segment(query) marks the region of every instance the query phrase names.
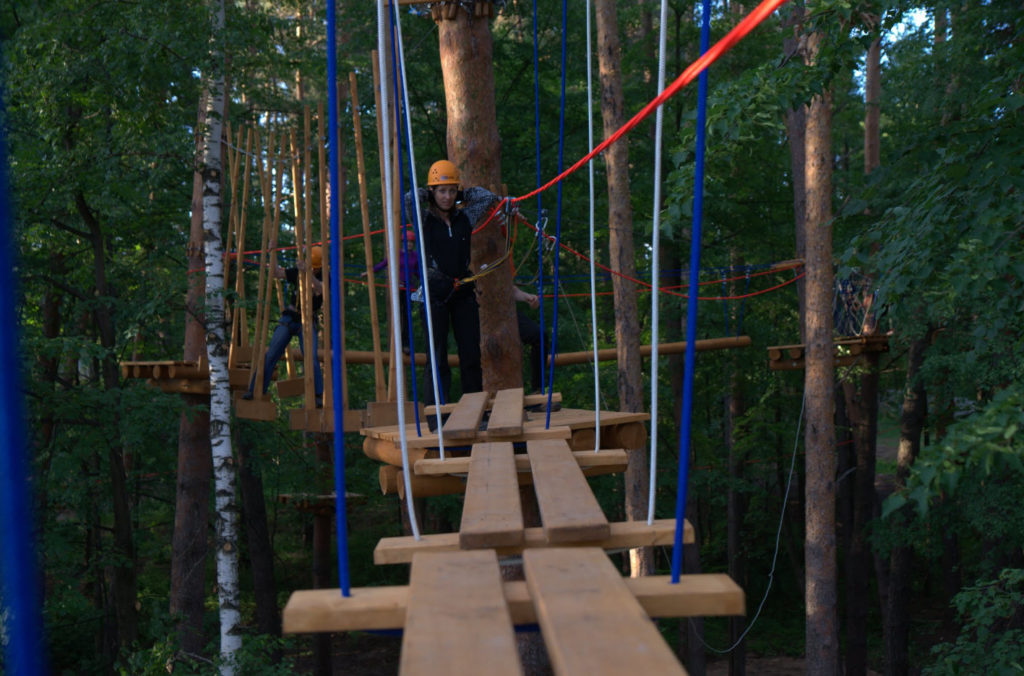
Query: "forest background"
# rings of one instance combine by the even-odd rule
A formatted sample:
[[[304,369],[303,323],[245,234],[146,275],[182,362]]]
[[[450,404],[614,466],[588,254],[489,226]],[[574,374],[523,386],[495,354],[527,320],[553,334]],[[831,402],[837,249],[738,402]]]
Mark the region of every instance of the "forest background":
[[[866,478],[853,454],[843,386],[864,376],[854,369],[837,369],[837,477],[841,627],[849,600],[845,562],[855,535],[870,542],[867,634],[845,645],[864,644],[864,664],[893,673],[1010,673],[1024,662],[1024,503],[1022,345],[1024,310],[1023,14],[1018,1],[936,4],[828,0],[802,5],[804,27],[824,35],[817,60],[809,66],[783,46],[793,36],[794,6],[784,8],[711,68],[702,275],[719,296],[738,296],[773,284],[721,281],[797,255],[789,118],[816,94],[829,92],[831,123],[836,279],[870,281],[880,330],[893,334],[878,367],[881,435],[904,462],[880,459],[866,480],[901,488],[856,534],[844,506],[853,504],[847,487]],[[183,656],[168,603],[181,399],[117,375],[119,360],[179,358],[184,340],[190,206],[204,74],[225,66],[232,125],[283,126],[325,98],[323,3],[231,3],[224,32],[213,35],[208,4],[43,0],[0,7],[9,174],[16,209],[17,305],[22,354],[16,356],[27,404],[48,654],[56,673],[143,673],[176,658],[182,671],[214,669],[217,619],[211,557],[205,652]],[[746,333],[753,347],[698,356],[689,516],[697,528],[703,570],[740,570],[750,617],[771,584],[763,611],[745,643],[758,654],[803,654],[803,466],[798,461],[776,555],[776,535],[801,416],[802,373],[768,371],[765,347],[801,342],[797,284],[742,300],[701,303],[698,338]],[[584,7],[562,7],[537,3],[539,138],[535,133],[532,7],[516,2],[503,5],[492,24],[503,181],[517,195],[558,172],[562,35],[567,41],[564,155],[568,164],[587,151]],[[306,490],[316,473],[309,439],[280,424],[239,422],[234,431],[265,491],[279,602],[310,584],[310,521],[275,497]],[[685,280],[692,206],[696,89],[685,90],[665,105],[667,171],[662,183],[662,285]],[[446,154],[446,126],[435,23],[413,9],[402,21],[418,168]],[[370,550],[379,537],[401,531],[394,498],[378,496],[376,466],[362,456],[356,435],[347,440],[350,490],[368,497],[350,513],[353,585],[404,583],[405,569],[373,567]],[[655,96],[657,6],[642,2],[618,6],[626,109],[631,113]],[[343,3],[338,17],[342,78],[356,72],[366,139],[376,139],[370,53],[375,46],[376,16],[373,4]],[[309,640],[259,631],[243,552],[246,673],[295,673]],[[653,186],[651,125],[644,124],[629,138],[637,270],[649,273]],[[877,36],[882,51],[880,167],[864,172],[864,55]],[[575,177],[543,207],[567,244],[586,251],[588,189]],[[677,2],[669,8],[668,76],[678,73],[698,54],[699,8]],[[589,350],[589,300],[568,296],[559,302],[559,351]],[[672,513],[679,440],[661,434],[658,516]],[[681,364],[664,356],[659,378],[662,429],[675,430]],[[343,231],[360,231],[353,144],[346,143]],[[554,387],[575,404],[590,401],[590,369],[556,370]],[[685,301],[664,296],[659,340],[682,340]],[[905,661],[892,660],[894,594],[911,610]],[[351,407],[374,397],[371,368],[349,367]],[[586,265],[563,255],[561,293],[585,292]],[[538,267],[524,236],[514,254],[522,287],[535,283]],[[739,3],[715,2],[713,40],[743,17]],[[130,622],[118,611],[117,570],[134,570]],[[130,547],[114,527],[114,495],[129,495]],[[622,514],[622,486],[609,478],[597,488],[609,515]],[[705,620],[706,643],[725,648],[732,633],[727,620]],[[597,325],[602,346],[612,345],[613,307],[602,294]],[[366,289],[349,283],[345,302],[352,316],[365,316]],[[348,321],[347,346],[364,349],[369,343],[368,322]],[[614,369],[601,371],[602,407],[617,409]],[[346,248],[345,277],[353,281],[365,267],[360,247]],[[649,295],[639,286],[642,342],[651,343]],[[684,652],[688,627],[664,622],[664,632]],[[379,178],[370,172],[370,214],[380,214]],[[910,578],[889,580],[892,562],[910,560]],[[457,515],[458,501],[438,501],[437,513]],[[353,136],[345,98],[341,132]],[[606,213],[606,191],[597,189],[597,214]],[[367,166],[376,167],[375,142],[367,142]],[[527,220],[542,221],[535,208],[523,205]],[[607,250],[607,236],[598,228],[598,251]]]

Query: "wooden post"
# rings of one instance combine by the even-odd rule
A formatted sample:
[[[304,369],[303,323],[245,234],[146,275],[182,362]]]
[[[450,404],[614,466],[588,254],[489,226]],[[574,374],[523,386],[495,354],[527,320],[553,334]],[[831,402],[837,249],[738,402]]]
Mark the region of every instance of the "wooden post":
[[[369,302],[372,342],[375,355],[379,355],[381,349],[378,312],[373,267],[374,263],[370,233],[370,225],[368,209],[367,183],[357,85],[355,73],[351,72],[349,78],[353,117],[361,211],[363,229],[365,258],[367,269],[367,283]],[[375,394],[378,401],[385,400],[383,362],[379,356],[374,357]],[[375,54],[372,60],[374,67],[375,97],[377,104],[378,135],[380,133],[380,104],[378,91],[377,60]]]

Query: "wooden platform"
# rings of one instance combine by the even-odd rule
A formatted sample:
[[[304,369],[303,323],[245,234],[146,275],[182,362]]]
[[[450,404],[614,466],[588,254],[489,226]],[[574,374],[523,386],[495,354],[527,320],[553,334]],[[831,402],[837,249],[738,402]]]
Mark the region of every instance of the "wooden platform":
[[[863,354],[873,352],[887,352],[889,348],[889,335],[872,335],[859,337],[839,339],[834,341],[834,366],[851,366],[861,361]],[[806,348],[804,344],[776,346],[768,347],[769,361],[769,368],[773,370],[800,370],[804,368]]]
[[[488,550],[417,554],[412,564],[409,586],[352,589],[349,597],[342,596],[339,589],[295,591],[283,610],[284,633],[330,632],[403,628],[401,674],[521,674],[513,634],[515,626],[539,623],[556,675],[686,674],[650,618],[657,617],[744,615],[744,592],[725,574],[682,576],[676,585],[666,576],[624,579],[601,550],[590,548],[556,548],[524,552],[524,581],[502,581],[495,552]]]

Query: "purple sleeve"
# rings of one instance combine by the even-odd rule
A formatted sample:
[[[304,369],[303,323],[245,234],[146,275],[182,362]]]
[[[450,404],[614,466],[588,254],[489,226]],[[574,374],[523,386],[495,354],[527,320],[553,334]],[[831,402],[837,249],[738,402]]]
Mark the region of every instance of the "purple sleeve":
[[[376,264],[372,268],[374,272],[379,272],[387,266],[387,260],[388,259],[384,258]]]

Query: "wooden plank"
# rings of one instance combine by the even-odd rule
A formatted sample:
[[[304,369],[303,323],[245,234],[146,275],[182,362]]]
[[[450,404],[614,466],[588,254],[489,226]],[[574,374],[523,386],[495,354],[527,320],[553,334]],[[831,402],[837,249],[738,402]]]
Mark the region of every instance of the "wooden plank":
[[[278,413],[276,404],[273,401],[256,399],[250,400],[244,400],[239,397],[235,398],[235,410],[236,414],[239,418],[243,418],[262,421],[267,421],[276,420]]]
[[[651,546],[669,546],[673,544],[675,528],[675,519],[659,519],[649,525],[643,521],[609,523],[610,535],[605,539],[586,542],[560,544],[557,546],[588,546],[609,549],[624,549]],[[381,538],[374,550],[374,563],[379,565],[409,563],[415,553],[422,551],[456,551],[460,549],[458,533],[422,534],[419,541],[412,536]],[[526,527],[524,531],[524,539],[521,545],[495,548],[499,556],[516,556],[526,549],[551,547],[542,527]],[[691,525],[687,520],[684,524],[683,543],[694,543],[694,533]]]
[[[488,548],[520,544],[523,540],[524,523],[522,514],[513,445],[509,442],[494,443],[478,443],[473,446],[459,533],[460,547],[464,549]]]
[[[569,439],[572,432],[570,428],[565,426],[553,426],[547,429],[542,424],[529,427],[524,426],[523,434],[510,438],[485,439],[488,441],[526,441],[532,439]],[[415,424],[407,424],[407,440],[409,448],[437,448],[439,443],[437,434],[428,431],[425,419],[421,425],[421,435],[417,437]],[[369,438],[389,441],[393,443],[398,443],[400,439],[398,425],[360,429],[360,433]],[[461,446],[469,444],[477,440],[484,441],[483,432],[478,432],[478,436],[474,439],[460,440],[453,444],[448,438],[446,433],[446,448],[455,445]]]
[[[608,522],[566,442],[561,440],[539,440],[526,443],[542,523],[549,542],[558,543],[600,540],[608,537],[610,530]]]
[[[555,548],[524,551],[523,566],[527,584],[555,673],[560,676],[596,674],[685,674],[683,667],[603,551],[595,548]]]
[[[497,558],[492,549],[465,552],[418,554],[414,559],[410,576],[409,599],[401,650],[400,673],[406,676],[450,676],[479,674],[484,664],[487,673],[501,676],[522,674],[513,626],[505,599]]]
[[[524,392],[523,388],[500,390],[495,395],[491,408],[491,413],[487,428],[487,437],[505,437],[517,435],[522,433],[524,414],[523,406]]]
[[[436,457],[424,458],[415,462],[414,467],[415,474],[424,476],[444,474],[465,474],[469,472],[470,464],[470,457],[453,457],[449,456],[442,460]],[[627,451],[620,449],[603,449],[597,452],[592,450],[574,451],[573,456],[579,466],[583,469],[598,467],[625,465],[628,461]],[[530,468],[530,461],[526,455],[519,454],[514,457],[516,472],[528,472]]]
[[[531,394],[529,395],[524,395],[523,402],[524,406],[529,406],[539,404],[546,404],[548,399],[547,394]],[[440,406],[431,405],[425,408],[426,415],[434,415],[439,411],[442,413],[450,413],[455,410],[457,403],[451,403]],[[552,392],[552,403],[562,403],[562,394],[559,392]],[[489,397],[487,408],[489,409],[493,407],[493,397]]]
[[[351,596],[343,598],[339,589],[300,590],[292,593],[283,610],[284,633],[302,633],[400,629],[405,625],[409,586],[391,586],[350,589]],[[670,575],[624,578],[624,582],[649,617],[694,617],[743,615],[745,611],[744,592],[725,574],[682,575],[677,584],[671,584]],[[505,581],[502,588],[513,623],[517,625],[534,624],[537,618],[526,581]]]
[[[488,396],[487,392],[464,393],[455,410],[444,424],[443,431],[445,439],[457,440],[475,439],[478,435],[480,425]]]

